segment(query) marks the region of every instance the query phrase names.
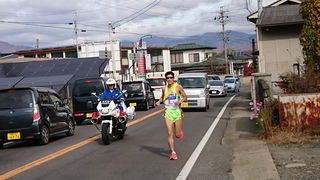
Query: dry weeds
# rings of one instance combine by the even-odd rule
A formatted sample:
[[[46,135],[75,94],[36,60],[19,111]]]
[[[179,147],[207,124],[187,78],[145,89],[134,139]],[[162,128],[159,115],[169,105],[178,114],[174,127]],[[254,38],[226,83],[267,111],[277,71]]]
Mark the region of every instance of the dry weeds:
[[[315,143],[320,142],[320,137],[318,133],[317,132],[316,134],[314,130],[302,130],[290,129],[286,129],[274,128],[271,135],[266,139],[267,144],[270,145],[295,145],[300,146],[302,145]]]

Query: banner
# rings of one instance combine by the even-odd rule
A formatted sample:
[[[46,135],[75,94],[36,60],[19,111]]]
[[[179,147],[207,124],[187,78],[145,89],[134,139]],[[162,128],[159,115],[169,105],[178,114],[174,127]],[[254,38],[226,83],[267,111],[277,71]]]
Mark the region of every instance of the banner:
[[[140,54],[140,57],[138,61],[138,73],[141,74],[145,74],[146,72],[146,66],[145,55],[142,51]]]

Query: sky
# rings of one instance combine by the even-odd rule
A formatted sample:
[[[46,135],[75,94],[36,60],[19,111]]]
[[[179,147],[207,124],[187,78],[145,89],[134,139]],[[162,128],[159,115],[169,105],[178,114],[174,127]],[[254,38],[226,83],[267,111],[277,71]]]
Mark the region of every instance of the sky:
[[[222,9],[224,11],[225,19],[225,30],[231,30],[243,32],[249,34],[255,34],[254,29],[254,24],[247,21],[246,17],[257,10],[257,0],[40,0],[0,0],[1,7],[0,12],[0,40],[14,45],[18,45],[34,47],[38,44],[40,48],[75,45],[77,43],[97,41],[109,41],[110,37],[122,41],[126,40],[134,42],[139,41],[140,38],[149,38],[149,35],[160,37],[183,38],[190,36],[203,34],[207,32],[222,32],[222,26],[218,18]],[[263,6],[267,6],[277,0],[262,0]],[[114,33],[109,33],[109,22],[111,23]]]

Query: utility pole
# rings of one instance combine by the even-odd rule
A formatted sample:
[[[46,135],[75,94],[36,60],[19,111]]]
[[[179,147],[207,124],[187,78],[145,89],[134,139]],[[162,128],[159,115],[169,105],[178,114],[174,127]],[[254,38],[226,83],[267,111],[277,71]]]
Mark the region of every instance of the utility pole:
[[[75,35],[76,41],[76,45],[77,51],[76,49],[77,55],[76,59],[77,58],[79,57],[79,48],[78,41],[77,28],[77,23],[75,19],[74,24]]]
[[[226,45],[227,39],[225,31],[225,27],[226,19],[229,17],[225,15],[226,11],[223,10],[223,6],[221,6],[220,9],[219,15],[220,14],[218,18],[215,17],[214,19],[219,21],[222,26],[223,39],[224,49],[224,55],[226,66],[226,74],[229,74],[229,67],[228,69],[229,62],[228,64],[227,50]]]
[[[78,41],[77,26],[77,20],[76,22],[77,18],[77,13],[75,9],[75,13],[74,11],[76,17],[74,23],[75,36],[76,40],[76,45],[77,51],[76,49],[77,55],[76,59],[77,58],[79,58],[79,48]]]
[[[116,77],[116,64],[114,52],[114,45],[112,37],[113,29],[112,24],[110,21],[108,24],[109,30],[108,28],[109,35],[109,39],[111,47],[111,58],[112,62],[113,76],[114,80]]]
[[[39,39],[36,39],[36,50],[35,57],[38,58],[39,58]]]
[[[261,0],[257,0],[258,8],[258,19],[261,14],[263,6],[263,1]]]

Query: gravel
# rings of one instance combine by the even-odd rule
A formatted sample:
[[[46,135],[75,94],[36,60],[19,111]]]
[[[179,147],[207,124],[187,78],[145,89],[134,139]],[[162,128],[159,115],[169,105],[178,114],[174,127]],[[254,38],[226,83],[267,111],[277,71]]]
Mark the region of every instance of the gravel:
[[[270,152],[275,164],[279,175],[281,179],[286,180],[320,180],[320,142],[304,145],[292,145],[272,146],[268,146]]]

